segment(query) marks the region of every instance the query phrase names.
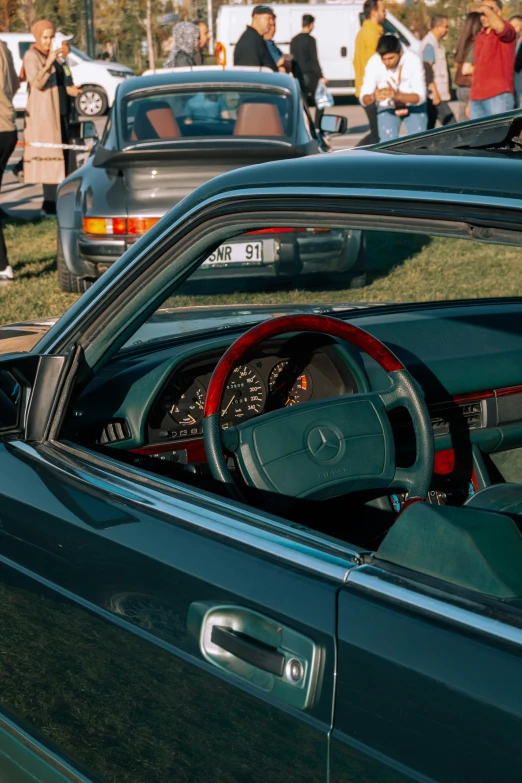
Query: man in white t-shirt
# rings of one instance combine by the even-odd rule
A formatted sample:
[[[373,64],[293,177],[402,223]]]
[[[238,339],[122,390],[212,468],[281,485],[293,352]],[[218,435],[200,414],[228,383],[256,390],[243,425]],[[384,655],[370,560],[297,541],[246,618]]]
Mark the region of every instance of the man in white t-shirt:
[[[426,83],[423,64],[417,55],[409,51],[404,51],[397,35],[392,33],[384,33],[379,40],[376,54],[371,57],[367,64],[360,96],[362,106],[377,105],[377,116],[380,140],[387,141],[399,137],[402,121],[408,134],[421,133],[427,128],[426,95]]]

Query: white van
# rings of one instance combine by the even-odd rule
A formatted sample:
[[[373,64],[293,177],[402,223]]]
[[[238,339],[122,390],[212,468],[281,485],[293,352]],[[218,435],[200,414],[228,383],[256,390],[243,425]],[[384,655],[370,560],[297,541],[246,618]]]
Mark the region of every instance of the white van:
[[[355,80],[353,64],[355,38],[363,20],[363,2],[356,1],[345,3],[293,3],[281,5],[270,3],[276,15],[276,29],[275,42],[283,52],[288,53],[291,39],[301,31],[303,14],[312,14],[316,19],[313,34],[317,41],[319,60],[330,91],[335,95],[352,95],[355,91]],[[235,45],[248,24],[250,24],[254,5],[234,5],[221,5],[217,18],[216,53],[218,65],[232,65]],[[404,46],[409,47],[412,51],[419,52],[420,41],[398,20],[388,12],[384,31],[398,33]]]
[[[75,85],[83,88],[82,92],[76,99],[76,107],[79,114],[91,117],[103,115],[113,102],[117,86],[126,78],[135,75],[131,69],[121,64],[90,59],[85,53],[70,45],[71,51],[67,58],[67,62],[70,68]],[[31,33],[12,33],[0,32],[0,39],[7,44],[12,54],[16,72],[20,73],[23,55],[35,40]],[[13,101],[16,111],[25,112],[27,101],[27,82],[23,82],[16,94]],[[73,37],[57,33],[55,39],[60,42]]]

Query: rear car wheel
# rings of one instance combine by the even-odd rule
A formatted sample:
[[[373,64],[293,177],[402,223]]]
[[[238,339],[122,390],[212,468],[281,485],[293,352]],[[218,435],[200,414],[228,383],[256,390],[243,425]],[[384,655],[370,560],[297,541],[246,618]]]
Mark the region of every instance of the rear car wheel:
[[[75,106],[78,114],[90,117],[102,116],[106,112],[108,104],[107,97],[101,88],[87,86],[82,91],[75,99]]]
[[[332,279],[341,284],[348,289],[355,289],[362,288],[369,284],[367,272],[365,271],[367,254],[366,243],[366,235],[362,232],[356,255],[351,262],[347,271],[333,274]]]
[[[95,281],[79,277],[70,272],[65,262],[60,236],[58,234],[57,245],[57,270],[59,285],[61,290],[66,293],[84,293]]]

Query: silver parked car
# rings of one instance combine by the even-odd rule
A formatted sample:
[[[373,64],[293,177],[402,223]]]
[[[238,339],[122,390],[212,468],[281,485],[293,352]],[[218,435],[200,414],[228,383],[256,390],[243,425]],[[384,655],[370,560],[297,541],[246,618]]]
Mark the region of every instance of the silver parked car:
[[[255,163],[308,156],[329,151],[326,134],[346,132],[346,118],[324,115],[320,131],[316,130],[296,79],[287,75],[259,69],[210,67],[188,68],[129,79],[120,86],[102,140],[98,143],[83,167],[68,177],[58,191],[58,275],[62,291],[83,292],[115,262],[136,240],[196,187],[222,173]],[[253,277],[292,277],[310,272],[342,273],[347,275],[346,285],[359,285],[363,276],[360,232],[327,231],[304,226],[300,231],[280,229],[270,236],[261,234],[230,241],[210,256],[200,273],[200,279],[231,277],[241,271]]]

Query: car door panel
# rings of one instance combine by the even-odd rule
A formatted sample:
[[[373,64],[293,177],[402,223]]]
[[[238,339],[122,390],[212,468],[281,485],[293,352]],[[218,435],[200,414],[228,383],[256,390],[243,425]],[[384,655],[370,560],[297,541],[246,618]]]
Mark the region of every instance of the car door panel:
[[[63,464],[49,462],[45,451],[18,444],[0,445],[1,506],[0,551],[0,610],[3,614],[1,663],[7,684],[0,694],[0,710],[89,776],[115,782],[212,781],[325,781],[333,696],[337,579],[299,566],[299,556],[291,564],[260,549],[209,532],[182,519],[164,521],[158,511],[138,502],[141,488],[136,484],[126,497],[108,493],[100,482],[87,483]],[[321,677],[313,705],[303,711],[208,663],[186,625],[190,606],[197,601],[236,606],[259,613],[314,640],[321,654]]]
[[[471,599],[460,604],[445,603],[444,593],[435,590],[436,601],[427,593],[408,589],[408,582],[385,572],[380,569],[364,567],[354,571],[339,596],[339,656],[338,687],[332,747],[331,783],[354,779],[388,781],[428,780],[461,783],[491,780],[519,781],[522,762],[520,735],[522,728],[522,702],[519,685],[522,672],[522,628],[512,626],[511,641],[507,641],[509,626],[495,620],[493,609],[480,614]],[[399,600],[389,587],[399,583],[411,599],[409,605]],[[444,619],[444,607],[451,620]],[[352,778],[355,769],[361,777]]]

